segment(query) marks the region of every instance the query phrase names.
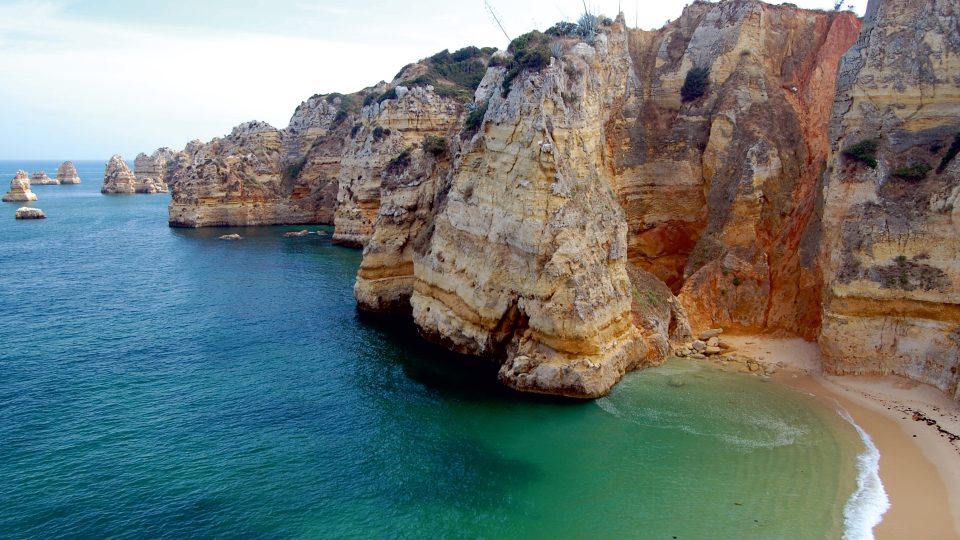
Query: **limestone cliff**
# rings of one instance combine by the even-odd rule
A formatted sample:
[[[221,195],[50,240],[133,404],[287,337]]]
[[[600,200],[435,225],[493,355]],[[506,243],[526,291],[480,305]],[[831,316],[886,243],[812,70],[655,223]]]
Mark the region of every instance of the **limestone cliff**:
[[[80,184],[81,180],[77,172],[75,165],[70,161],[66,161],[59,166],[57,173],[57,179],[58,183],[66,185],[71,184]]]
[[[195,140],[166,164],[165,176],[174,186],[169,212],[169,225],[187,227],[319,223],[332,223],[339,171],[340,154],[350,131],[347,119],[351,105],[346,100],[352,96],[314,96],[295,111],[288,128],[282,131],[261,122],[250,122],[237,127],[230,135],[204,144]]]
[[[834,373],[898,374],[936,386],[959,399],[960,361],[960,165],[955,158],[960,148],[960,7],[955,0],[871,0],[859,41],[842,59],[829,135],[833,153],[824,177],[822,235],[824,276],[823,325],[820,340],[825,369]]]
[[[136,191],[139,193],[159,193],[168,192],[169,190],[164,178],[167,164],[168,155],[161,149],[156,151],[151,157],[141,152],[135,159],[134,164],[134,174],[136,178]]]
[[[679,294],[694,328],[719,327],[754,331],[787,330],[812,339],[819,328],[819,294],[815,247],[800,243],[813,215],[813,192],[827,156],[826,130],[839,58],[856,39],[860,21],[851,13],[809,11],[745,0],[715,3],[694,2],[678,20],[657,32],[633,32],[629,51],[639,81],[637,93],[624,95],[608,130],[616,186],[630,226],[628,255],[631,261],[660,278]],[[688,81],[698,69],[708,78],[700,93],[688,91]]]
[[[26,171],[18,170],[11,182],[10,190],[2,196],[2,202],[28,202],[38,200],[37,195],[32,192],[30,188],[30,180]]]
[[[127,164],[120,155],[113,155],[107,164],[101,189],[101,193],[106,194],[132,194],[136,193],[136,177]]]

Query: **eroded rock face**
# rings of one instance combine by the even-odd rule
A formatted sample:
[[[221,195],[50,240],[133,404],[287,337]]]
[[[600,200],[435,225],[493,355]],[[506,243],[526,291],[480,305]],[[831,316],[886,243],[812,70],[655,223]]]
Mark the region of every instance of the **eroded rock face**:
[[[660,278],[679,294],[695,329],[717,327],[754,331],[785,330],[811,338],[817,334],[820,314],[816,246],[803,245],[802,239],[813,214],[815,185],[827,156],[826,132],[838,59],[856,38],[860,23],[852,13],[819,12],[738,0],[718,3],[693,3],[677,21],[658,31],[632,33],[629,53],[639,80],[637,92],[627,94],[608,131],[618,191],[630,227],[628,252],[631,262]],[[701,97],[683,101],[681,89],[689,72],[696,68],[709,68],[709,83]]]
[[[31,184],[27,172],[22,170],[18,170],[11,182],[10,190],[2,197],[2,202],[27,202],[39,200],[37,195],[32,192],[30,188]]]
[[[120,155],[113,155],[109,161],[106,167],[104,178],[101,189],[101,193],[106,194],[132,194],[136,193],[136,187],[137,183],[135,175]]]
[[[332,223],[341,150],[349,130],[334,103],[321,96],[316,96],[297,109],[287,130],[281,131],[261,122],[250,122],[237,127],[229,136],[204,144],[194,140],[179,154],[167,161],[165,175],[174,186],[169,218],[169,225],[187,227],[321,223]]]
[[[143,153],[139,154],[134,160],[134,172],[137,181],[136,192],[150,194],[169,192],[166,180],[169,175],[168,171],[175,157],[174,152],[168,148],[161,148],[149,156]]]
[[[842,59],[830,130],[831,156],[823,187],[823,263],[824,271],[823,328],[819,339],[826,369],[830,373],[883,374],[894,373],[931,384],[958,398],[958,372],[960,368],[960,163],[951,158],[960,148],[960,6],[952,0],[871,0],[862,33],[855,46]]]
[[[515,79],[506,98],[494,90],[480,132],[462,149],[445,205],[434,218],[432,237],[423,257],[415,258],[415,286],[411,301],[414,319],[424,335],[459,352],[501,359],[500,380],[517,390],[581,397],[602,396],[629,370],[643,364],[649,352],[638,328],[633,324],[631,283],[627,273],[627,222],[611,188],[603,131],[614,99],[630,80],[626,32],[620,22],[609,35],[599,36],[594,47],[583,45],[538,73],[526,73]]]
[[[53,179],[48,176],[46,172],[41,170],[41,171],[34,172],[31,176],[30,181],[31,185],[59,185],[60,182],[57,179]]]
[[[430,86],[407,88],[399,85],[396,98],[372,103],[363,107],[342,158],[335,221],[336,228],[333,238],[334,243],[357,247],[365,246],[373,234],[381,205],[381,176],[385,167],[405,150],[415,148],[428,136],[449,137],[458,130],[464,108],[457,99],[440,97]]]
[[[57,182],[64,185],[75,184],[80,184],[81,180],[77,172],[75,165],[70,161],[66,161],[59,166],[57,173]]]

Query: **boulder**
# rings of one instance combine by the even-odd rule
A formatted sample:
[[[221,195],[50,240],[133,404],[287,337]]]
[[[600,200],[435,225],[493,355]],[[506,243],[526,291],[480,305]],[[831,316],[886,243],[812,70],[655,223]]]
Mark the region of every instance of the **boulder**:
[[[26,207],[22,207],[17,209],[15,217],[20,220],[33,219],[46,219],[45,213],[41,210],[37,208]]]
[[[2,202],[29,202],[38,200],[37,195],[32,192],[30,188],[30,180],[25,171],[19,170],[11,182],[10,191],[5,194],[2,198]]]
[[[242,240],[241,236],[237,234],[230,234],[228,235],[224,235],[219,237],[220,240],[231,241],[235,241]]]

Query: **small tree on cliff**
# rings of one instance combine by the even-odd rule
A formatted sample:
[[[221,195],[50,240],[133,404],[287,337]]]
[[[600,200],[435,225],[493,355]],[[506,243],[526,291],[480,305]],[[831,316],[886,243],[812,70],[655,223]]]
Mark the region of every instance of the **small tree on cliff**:
[[[694,67],[688,71],[683,85],[680,92],[683,103],[695,100],[702,96],[706,93],[706,89],[709,83],[709,77],[710,71],[709,67]]]

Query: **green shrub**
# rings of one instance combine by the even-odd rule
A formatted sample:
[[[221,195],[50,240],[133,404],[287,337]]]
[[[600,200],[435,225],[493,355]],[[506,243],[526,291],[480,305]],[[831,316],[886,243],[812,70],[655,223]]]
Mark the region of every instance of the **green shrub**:
[[[508,95],[513,81],[518,76],[525,71],[538,71],[549,65],[551,56],[549,48],[550,42],[550,37],[538,31],[534,31],[516,38],[512,41],[508,49],[514,56],[507,66],[508,69],[502,84],[502,92],[504,96]]]
[[[560,21],[555,24],[546,30],[545,34],[553,36],[561,37],[575,35],[578,29],[578,25],[572,22]]]
[[[687,72],[684,83],[680,91],[682,102],[687,102],[695,100],[705,95],[709,83],[710,67],[693,67]]]
[[[299,176],[303,169],[306,163],[306,158],[297,161],[292,163],[287,164],[284,171],[285,175],[288,179],[295,179]]]
[[[483,104],[476,107],[470,112],[465,122],[465,130],[469,132],[476,132],[481,126],[484,118],[488,109],[489,102],[484,102]]]
[[[346,120],[348,116],[348,112],[344,110],[339,110],[336,115],[333,121],[333,126],[338,126]]]
[[[921,180],[927,176],[932,167],[924,162],[916,162],[906,167],[900,168],[893,172],[893,176],[900,179],[911,181],[916,181]]]
[[[865,139],[854,145],[849,147],[841,152],[846,156],[860,162],[873,169],[877,167],[878,163],[876,158],[876,154],[879,143],[878,139]]]
[[[386,130],[380,126],[376,126],[372,132],[374,142],[378,142],[382,140],[385,136],[390,134],[389,130]]]
[[[357,133],[359,132],[362,127],[362,125],[358,123],[359,124],[354,124],[354,125],[351,130],[350,136],[352,139],[356,137]]]
[[[376,101],[376,97],[375,95],[371,93],[366,95],[363,101],[363,105],[364,107],[368,106],[372,104]]]
[[[478,47],[472,46],[467,46],[451,54],[450,57],[454,62],[462,62],[466,60],[469,60],[481,55],[482,51]]]
[[[950,147],[937,168],[937,173],[941,174],[955,157],[960,153],[960,133],[957,132]]]
[[[442,137],[429,135],[424,138],[422,145],[424,152],[428,153],[436,157],[440,157],[448,152],[448,145],[447,140]]]
[[[395,87],[389,89],[382,94],[377,98],[377,103],[381,103],[386,100],[397,99],[397,93]]]
[[[412,152],[410,148],[406,148],[396,157],[389,162],[385,168],[386,172],[390,174],[396,175],[400,173],[408,167],[411,161],[411,156]]]

